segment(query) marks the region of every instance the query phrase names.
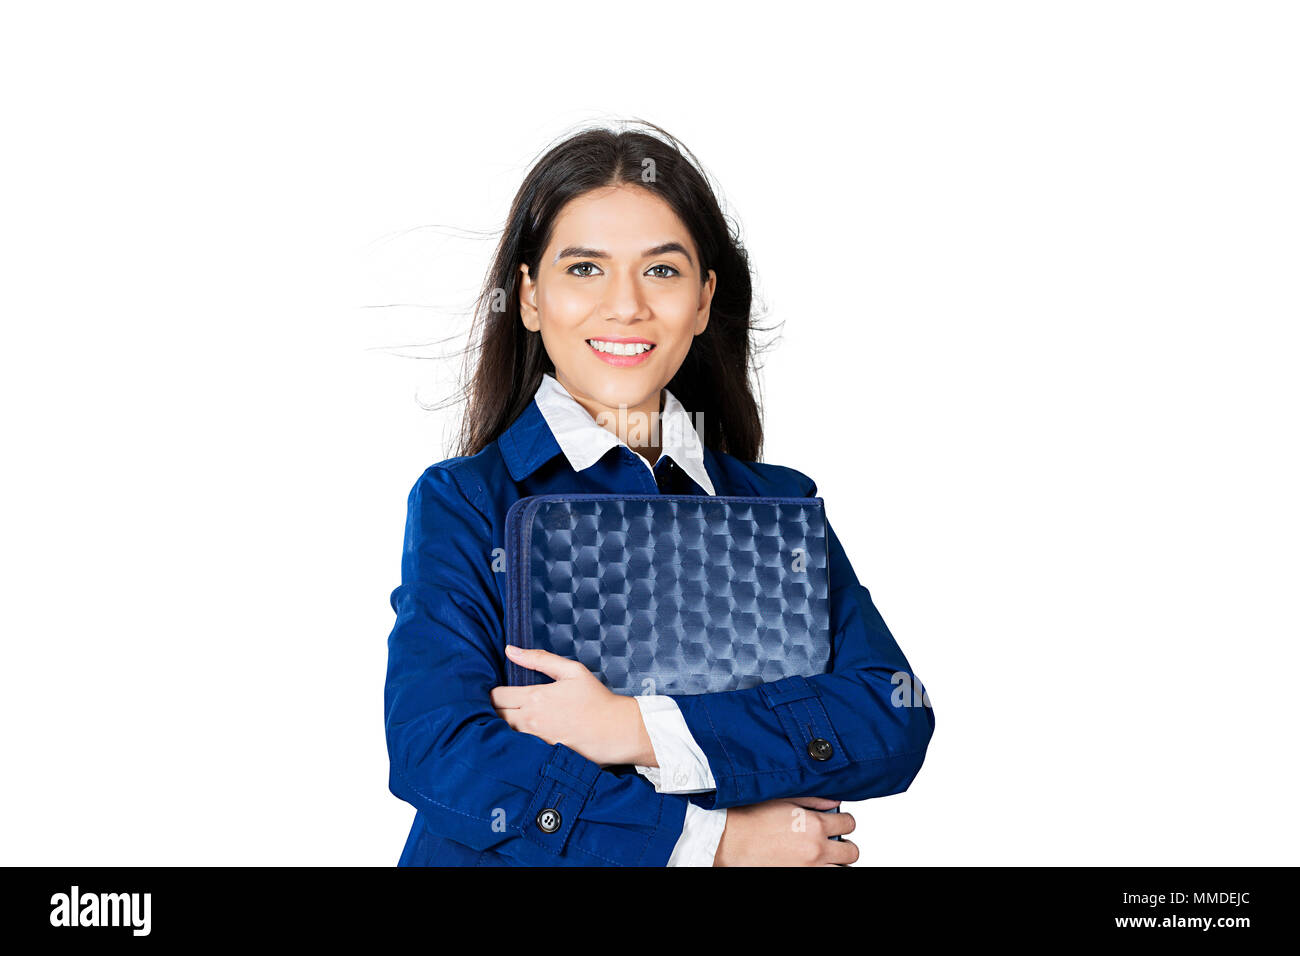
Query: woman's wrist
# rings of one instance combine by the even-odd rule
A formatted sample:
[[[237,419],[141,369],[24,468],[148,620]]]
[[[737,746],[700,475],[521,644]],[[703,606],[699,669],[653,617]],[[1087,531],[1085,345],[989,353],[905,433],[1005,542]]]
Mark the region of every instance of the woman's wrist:
[[[642,716],[641,708],[634,696],[622,696],[621,700],[626,715],[625,730],[621,736],[627,742],[629,759],[625,762],[639,766],[658,767],[657,758]]]

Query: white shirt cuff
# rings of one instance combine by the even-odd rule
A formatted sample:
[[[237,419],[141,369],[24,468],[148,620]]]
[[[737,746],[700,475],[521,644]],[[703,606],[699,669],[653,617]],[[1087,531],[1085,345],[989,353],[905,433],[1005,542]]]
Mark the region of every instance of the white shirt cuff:
[[[634,765],[636,770],[644,776],[662,793],[690,793],[705,792],[716,789],[716,782],[709,766],[707,757],[695,741],[675,701],[667,695],[635,695],[659,767]]]
[[[679,866],[713,866],[718,846],[725,828],[727,808],[707,810],[688,802],[682,833],[666,865],[670,867]]]

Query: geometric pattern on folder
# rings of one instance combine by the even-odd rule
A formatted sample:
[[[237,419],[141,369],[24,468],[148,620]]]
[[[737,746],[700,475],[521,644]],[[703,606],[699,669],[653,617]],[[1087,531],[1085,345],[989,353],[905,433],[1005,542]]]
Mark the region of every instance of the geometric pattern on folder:
[[[812,676],[828,670],[830,657],[827,547],[822,499],[691,495],[629,495],[586,493],[530,496],[517,501],[507,512],[507,641],[526,648],[540,647],[583,663],[617,694],[694,694],[743,689],[792,675]],[[507,661],[509,685],[550,683],[548,676]]]

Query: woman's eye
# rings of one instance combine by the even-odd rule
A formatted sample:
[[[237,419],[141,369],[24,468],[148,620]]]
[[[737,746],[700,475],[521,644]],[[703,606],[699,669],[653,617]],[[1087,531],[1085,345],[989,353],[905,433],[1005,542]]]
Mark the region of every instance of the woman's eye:
[[[593,269],[597,268],[595,264],[591,262],[581,262],[569,267],[565,272],[583,277],[589,277],[591,273],[576,273],[572,270],[589,267]]]
[[[657,269],[665,269],[674,275],[678,275],[680,273],[674,267],[663,264],[662,264],[651,267],[651,272]],[[661,278],[667,278],[671,276],[660,275]]]

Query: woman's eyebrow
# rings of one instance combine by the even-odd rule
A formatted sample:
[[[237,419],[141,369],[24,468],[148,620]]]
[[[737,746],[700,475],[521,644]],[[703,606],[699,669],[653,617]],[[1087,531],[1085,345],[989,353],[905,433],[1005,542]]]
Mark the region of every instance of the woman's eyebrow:
[[[607,259],[611,258],[608,252],[587,247],[575,246],[569,246],[560,250],[555,259],[556,262],[569,257],[580,257],[594,259]],[[688,249],[678,242],[671,241],[648,249],[642,253],[642,259],[673,252],[681,253],[693,267],[694,262]]]

